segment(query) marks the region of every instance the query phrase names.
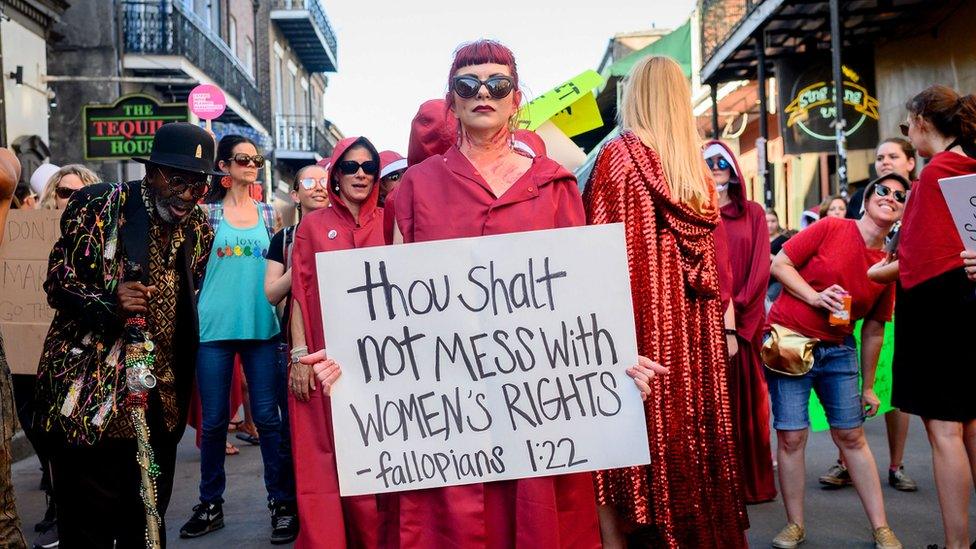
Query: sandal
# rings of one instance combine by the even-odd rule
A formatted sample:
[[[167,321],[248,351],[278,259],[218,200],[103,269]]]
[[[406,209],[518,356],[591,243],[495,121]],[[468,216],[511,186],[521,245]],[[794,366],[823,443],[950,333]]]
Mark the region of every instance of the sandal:
[[[229,442],[227,442],[225,446],[225,455],[236,455],[240,453],[240,450]]]
[[[259,437],[253,434],[241,431],[243,432],[239,432],[235,435],[237,439],[248,443],[252,445],[260,445]]]

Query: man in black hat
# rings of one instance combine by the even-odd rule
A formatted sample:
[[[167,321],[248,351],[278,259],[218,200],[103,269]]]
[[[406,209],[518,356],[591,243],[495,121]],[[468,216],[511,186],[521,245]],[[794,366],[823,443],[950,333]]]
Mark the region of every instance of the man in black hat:
[[[214,161],[215,138],[200,127],[184,122],[163,125],[155,134],[150,159],[134,159],[146,164],[146,176],[140,181],[89,186],[74,193],[61,218],[61,236],[51,252],[45,289],[55,314],[44,345],[37,378],[38,425],[50,434],[54,451],[52,462],[61,548],[145,547],[146,519],[134,427],[129,411],[133,401],[132,379],[127,379],[134,362],[148,366],[149,379],[145,406],[149,437],[158,474],[155,479],[157,511],[163,517],[171,494],[177,444],[183,434],[193,381],[198,333],[194,292],[203,274],[214,234],[197,202],[206,192]],[[144,336],[144,353],[133,354],[132,331]],[[165,528],[162,524],[162,541],[165,546]]]

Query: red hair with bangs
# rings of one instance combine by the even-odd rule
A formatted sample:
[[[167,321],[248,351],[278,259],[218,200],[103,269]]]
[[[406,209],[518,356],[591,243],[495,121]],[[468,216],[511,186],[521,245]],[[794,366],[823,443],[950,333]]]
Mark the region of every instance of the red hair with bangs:
[[[519,81],[514,54],[508,47],[496,41],[487,39],[482,39],[472,42],[463,44],[455,50],[454,59],[449,73],[447,98],[448,106],[453,104],[451,82],[457,71],[465,67],[488,63],[494,63],[507,66],[510,70],[515,89],[515,91],[519,91]]]

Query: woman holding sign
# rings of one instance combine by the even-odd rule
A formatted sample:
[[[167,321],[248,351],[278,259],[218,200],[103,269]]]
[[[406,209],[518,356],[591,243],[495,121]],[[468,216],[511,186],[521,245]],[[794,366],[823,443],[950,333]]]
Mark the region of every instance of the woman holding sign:
[[[575,178],[553,161],[543,156],[532,157],[513,146],[515,122],[521,97],[514,57],[510,50],[497,42],[482,40],[458,48],[449,75],[448,110],[459,122],[456,144],[442,154],[432,156],[406,170],[396,194],[394,242],[418,242],[577,226],[584,223],[583,209]],[[388,546],[419,548],[450,547],[600,547],[600,529],[591,474],[584,473],[419,490],[389,494],[386,507],[391,510]],[[315,363],[316,373],[327,389],[339,376],[339,366],[321,355],[302,360]],[[640,365],[627,370],[644,393],[648,392],[651,377],[664,370],[643,358]]]
[[[921,92],[907,103],[908,118],[901,130],[909,137],[921,156],[930,159],[912,193],[901,228],[899,247],[899,281],[897,297],[896,350],[893,365],[893,385],[892,404],[905,412],[922,416],[933,451],[934,472],[943,518],[946,546],[950,548],[969,547],[968,512],[976,463],[976,402],[971,395],[974,379],[972,354],[965,342],[971,340],[976,314],[976,286],[966,273],[964,246],[939,186],[939,179],[976,173],[976,99],[973,95],[961,96],[949,87],[935,85]]]
[[[348,137],[336,144],[323,182],[327,182],[329,205],[305,215],[296,232],[292,257],[292,295],[294,299],[291,310],[292,380],[289,401],[299,518],[301,526],[296,544],[297,548],[342,547],[376,548],[385,546],[386,526],[380,496],[360,496],[340,498],[335,458],[330,401],[321,391],[301,386],[300,379],[308,374],[309,352],[321,351],[325,346],[318,283],[315,266],[315,253],[320,252],[384,245],[382,209],[377,207],[379,188],[377,183],[380,161],[376,148],[365,137]]]

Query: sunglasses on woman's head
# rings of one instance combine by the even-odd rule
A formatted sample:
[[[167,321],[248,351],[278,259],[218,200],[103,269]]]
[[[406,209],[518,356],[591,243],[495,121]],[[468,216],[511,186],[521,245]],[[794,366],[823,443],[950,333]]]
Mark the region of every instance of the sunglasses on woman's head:
[[[718,169],[723,170],[727,170],[731,168],[730,163],[723,157],[719,157],[718,159],[712,158],[706,159],[706,163],[710,169],[716,169],[716,164]]]
[[[485,86],[490,96],[495,99],[502,99],[508,96],[514,89],[514,82],[510,77],[504,76],[492,76],[483,81],[473,76],[467,75],[463,76],[458,76],[453,79],[451,88],[461,98],[468,99],[476,96],[482,85]]]
[[[902,123],[898,126],[902,134],[902,135],[907,137],[909,134],[909,129],[910,127],[908,123]]]
[[[79,189],[75,189],[64,187],[58,186],[55,191],[57,197],[61,199],[68,199]]]
[[[311,191],[317,184],[324,189],[328,189],[328,180],[326,177],[318,178],[307,177],[300,180],[301,186],[307,191]]]
[[[895,190],[882,184],[878,184],[875,186],[874,193],[880,197],[886,197],[890,194],[898,203],[904,204],[907,200],[907,193],[904,191]]]
[[[257,154],[252,156],[242,153],[237,153],[231,158],[238,166],[245,167],[250,163],[253,162],[256,168],[263,168],[266,159],[261,155]]]
[[[340,172],[344,175],[351,175],[356,174],[361,167],[365,174],[377,175],[379,166],[377,162],[373,160],[369,160],[361,163],[353,160],[343,160],[338,163],[337,166]]]

